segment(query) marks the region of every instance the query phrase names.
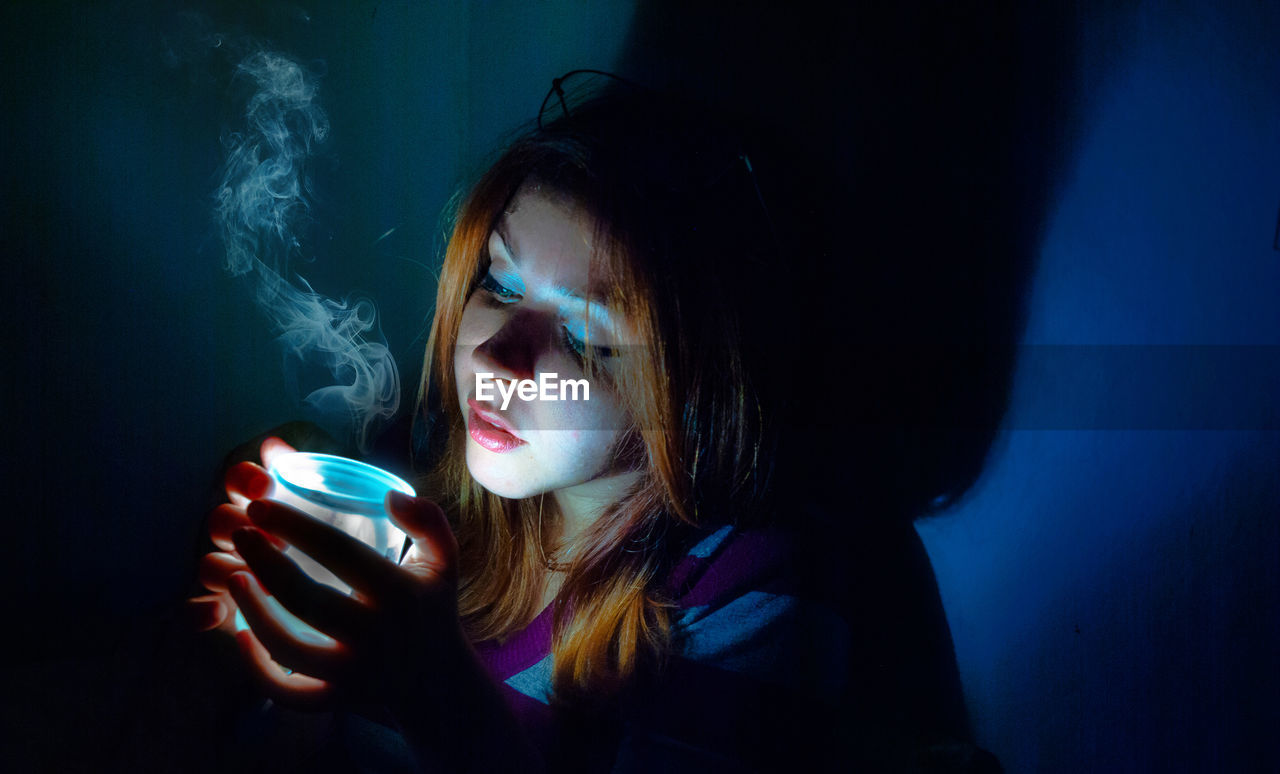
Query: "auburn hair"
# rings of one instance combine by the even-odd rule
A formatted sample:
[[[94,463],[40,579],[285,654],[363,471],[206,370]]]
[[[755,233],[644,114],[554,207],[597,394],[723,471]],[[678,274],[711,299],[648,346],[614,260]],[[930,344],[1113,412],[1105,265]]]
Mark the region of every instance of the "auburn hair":
[[[628,347],[608,376],[626,411],[630,425],[616,451],[641,470],[640,482],[609,507],[575,543],[555,605],[552,643],[554,696],[562,702],[611,694],[642,668],[659,668],[670,643],[668,570],[703,529],[759,513],[773,435],[766,417],[766,395],[752,352],[760,342],[745,328],[739,291],[760,283],[752,274],[769,242],[749,226],[760,211],[733,140],[673,104],[636,94],[596,98],[557,123],[530,131],[510,145],[458,205],[445,251],[419,395],[421,421],[437,398],[440,412],[428,423],[441,456],[427,475],[426,489],[450,514],[460,545],[459,612],[472,640],[500,639],[527,626],[538,614],[547,571],[541,521],[556,517],[554,498],[505,499],[480,487],[465,467],[466,432],[455,384],[454,357],[464,305],[489,266],[488,238],[519,189],[528,182],[585,210],[595,222],[591,274],[605,290],[604,303],[628,321],[640,346]]]

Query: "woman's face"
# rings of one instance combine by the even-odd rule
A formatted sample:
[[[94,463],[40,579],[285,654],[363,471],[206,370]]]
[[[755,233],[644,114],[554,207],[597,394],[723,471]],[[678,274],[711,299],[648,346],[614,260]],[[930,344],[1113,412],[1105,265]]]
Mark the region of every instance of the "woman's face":
[[[587,346],[594,347],[598,363],[608,363],[609,349],[630,343],[621,320],[611,317],[588,284],[591,255],[592,222],[583,209],[528,185],[521,188],[489,237],[490,267],[464,306],[454,364],[460,406],[468,433],[465,458],[471,475],[485,488],[503,497],[522,498],[548,492],[561,492],[619,475],[611,453],[623,430],[624,413],[606,381],[585,376],[581,357]],[[532,383],[540,390],[538,396],[524,400],[517,390],[523,381],[526,397]],[[564,380],[586,380],[587,389],[566,387],[559,387]]]

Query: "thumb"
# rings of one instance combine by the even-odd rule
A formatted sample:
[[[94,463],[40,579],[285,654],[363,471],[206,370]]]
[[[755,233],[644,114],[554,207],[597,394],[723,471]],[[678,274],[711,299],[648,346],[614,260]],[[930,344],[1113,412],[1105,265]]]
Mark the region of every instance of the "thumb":
[[[425,566],[435,572],[456,580],[457,541],[441,508],[426,498],[414,497],[392,490],[387,494],[386,507],[392,522],[402,530],[413,540],[414,548],[405,561]]]

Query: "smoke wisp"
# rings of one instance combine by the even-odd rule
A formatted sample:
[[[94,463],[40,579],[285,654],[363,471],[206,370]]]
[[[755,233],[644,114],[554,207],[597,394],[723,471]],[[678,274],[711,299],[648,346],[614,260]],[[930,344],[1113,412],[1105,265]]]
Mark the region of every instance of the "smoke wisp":
[[[253,284],[255,300],[271,322],[284,349],[286,377],[293,381],[301,365],[326,368],[336,383],[310,392],[302,401],[325,424],[341,424],[363,450],[376,421],[393,416],[399,405],[399,379],[396,363],[377,329],[375,308],[371,300],[335,300],[317,292],[300,275],[290,280],[289,262],[301,248],[297,233],[306,224],[312,191],[305,164],[329,132],[328,119],[317,100],[317,77],[291,58],[271,51],[254,51],[236,66],[236,77],[250,79],[254,90],[245,107],[246,129],[223,137],[227,155],[216,194],[215,218],[225,245],[225,268],[234,276],[247,276]]]

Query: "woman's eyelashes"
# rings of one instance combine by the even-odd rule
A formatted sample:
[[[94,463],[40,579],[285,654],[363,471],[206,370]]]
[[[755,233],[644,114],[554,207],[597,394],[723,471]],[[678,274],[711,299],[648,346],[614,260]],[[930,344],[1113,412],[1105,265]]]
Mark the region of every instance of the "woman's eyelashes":
[[[587,344],[588,335],[584,332],[582,336],[573,335],[568,326],[561,326],[562,344],[568,353],[580,361],[585,358],[587,350],[590,349],[595,357],[611,357],[616,353],[612,347]],[[476,286],[499,304],[511,304],[521,300],[521,294],[505,285],[487,271]]]
[[[587,341],[572,334],[568,327],[562,327],[564,343],[567,349],[580,361],[585,358],[588,347]],[[615,354],[613,348],[599,345],[589,345],[595,357],[611,357]]]
[[[478,287],[486,292],[495,299],[503,303],[512,303],[516,301],[520,298],[520,294],[504,285],[495,278],[491,272],[486,272],[479,282]]]

